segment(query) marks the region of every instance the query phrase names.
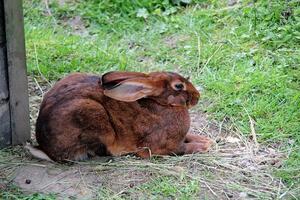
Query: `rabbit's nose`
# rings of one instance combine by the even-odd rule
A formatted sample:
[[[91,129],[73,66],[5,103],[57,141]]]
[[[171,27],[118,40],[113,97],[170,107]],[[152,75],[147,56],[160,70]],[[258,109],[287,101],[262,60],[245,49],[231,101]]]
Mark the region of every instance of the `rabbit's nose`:
[[[190,105],[187,107],[190,107],[195,106],[198,102],[200,97],[200,93],[196,93],[198,94],[190,95],[187,101],[187,105]]]

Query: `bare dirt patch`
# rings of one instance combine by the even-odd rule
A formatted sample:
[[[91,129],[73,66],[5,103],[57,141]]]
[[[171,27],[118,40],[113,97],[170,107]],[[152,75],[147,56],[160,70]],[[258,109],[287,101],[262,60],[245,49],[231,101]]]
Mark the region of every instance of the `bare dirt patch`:
[[[96,165],[92,163],[78,164],[70,166],[66,166],[46,163],[33,166],[29,164],[19,168],[16,173],[14,180],[15,185],[16,184],[25,191],[57,194],[58,197],[63,198],[67,198],[74,197],[80,199],[91,199],[96,197],[101,188],[107,188],[118,193],[122,192],[125,189],[145,182],[148,172],[138,171],[133,171],[129,169],[116,170],[111,167],[106,167],[100,164],[101,163],[98,159],[99,163]],[[102,164],[107,163],[106,159]]]
[[[81,16],[68,17],[64,17],[60,20],[62,21],[57,21],[53,16],[50,6],[50,4],[51,4],[49,0],[43,0],[45,8],[44,12],[45,12],[46,15],[51,16],[53,17],[54,24],[55,23],[62,23],[64,26],[69,27],[72,29],[72,34],[81,36],[85,36],[89,35],[89,33],[86,27],[84,22],[81,17]],[[57,0],[58,6],[62,7],[70,6],[67,4],[71,4],[74,3],[74,0]]]
[[[189,39],[189,36],[185,35],[174,35],[176,34],[169,36],[165,38],[164,39],[163,41],[166,46],[173,49],[174,48],[176,48],[179,43],[182,42],[183,42]]]
[[[81,17],[79,16],[75,16],[75,17],[64,20],[64,22],[63,23],[68,26],[72,28],[72,33],[75,35],[83,36],[87,36],[89,33]]]
[[[280,167],[284,155],[272,148],[258,144],[252,138],[248,138],[224,123],[218,123],[208,119],[208,115],[194,110],[191,114],[192,123],[191,128],[192,133],[207,135],[215,141],[215,145],[209,153],[180,156],[166,156],[153,158],[149,160],[143,160],[130,156],[113,158],[109,157],[98,158],[85,162],[78,162],[66,165],[50,163],[33,159],[28,154],[23,152],[23,148],[1,156],[0,169],[2,179],[12,182],[26,192],[54,193],[61,199],[74,197],[80,199],[89,199],[105,195],[111,198],[139,199],[142,195],[146,199],[151,197],[151,193],[144,194],[143,185],[161,177],[174,177],[179,181],[197,181],[201,187],[198,197],[212,199],[268,199],[289,196],[295,196],[281,181],[272,175],[272,170]],[[43,93],[50,87],[46,84],[39,84],[29,77],[31,124],[35,123]]]

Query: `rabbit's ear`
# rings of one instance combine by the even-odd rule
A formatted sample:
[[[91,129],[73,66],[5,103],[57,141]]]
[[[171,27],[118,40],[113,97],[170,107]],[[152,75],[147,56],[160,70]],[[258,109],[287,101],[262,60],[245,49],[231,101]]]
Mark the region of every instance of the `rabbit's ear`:
[[[104,88],[110,88],[114,86],[122,81],[133,78],[142,77],[146,77],[147,75],[143,73],[137,72],[124,72],[112,71],[114,72],[109,72],[103,75],[102,74],[101,83]]]
[[[104,95],[117,100],[127,102],[132,102],[145,97],[150,96],[157,96],[161,94],[163,90],[163,88],[158,86],[158,84],[156,84],[152,81],[145,78],[134,78],[132,79],[126,80],[121,82],[113,87],[106,89],[103,90]]]

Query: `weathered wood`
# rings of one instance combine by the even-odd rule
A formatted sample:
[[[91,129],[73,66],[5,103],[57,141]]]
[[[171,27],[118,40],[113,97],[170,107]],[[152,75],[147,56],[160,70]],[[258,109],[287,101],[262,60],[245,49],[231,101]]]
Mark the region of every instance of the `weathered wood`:
[[[29,109],[28,88],[26,71],[25,52],[24,25],[23,21],[22,0],[4,0],[5,29],[6,35],[7,60],[8,72],[9,97],[10,115],[11,122],[10,122],[12,137],[12,144],[21,144],[30,138],[29,113]]]
[[[4,62],[5,63],[4,59],[1,59],[3,55],[4,48],[0,48],[0,148],[7,146],[11,144],[11,136],[10,117],[10,113],[8,97],[7,84],[7,80],[5,75],[6,73],[7,75]]]
[[[0,130],[1,128],[0,135],[0,148],[2,148],[10,145],[11,143],[11,133],[10,120],[10,116],[9,103],[8,102],[4,102],[0,104]]]
[[[7,78],[8,74],[7,75],[6,54],[6,46],[5,31],[4,10],[4,5],[2,0],[0,3],[0,148],[7,146],[11,144],[11,136],[10,117],[9,102]]]

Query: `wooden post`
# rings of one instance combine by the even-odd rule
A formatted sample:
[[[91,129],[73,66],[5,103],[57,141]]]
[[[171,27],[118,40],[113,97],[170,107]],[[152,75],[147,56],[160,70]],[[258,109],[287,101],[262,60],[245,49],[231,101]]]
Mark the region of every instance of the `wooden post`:
[[[8,88],[8,79],[7,81],[8,74],[7,70],[6,49],[5,28],[4,12],[4,8],[3,10],[4,5],[2,0],[1,0],[0,9],[0,147],[3,147],[11,144],[11,136],[10,117],[9,100],[8,95],[9,97]]]
[[[25,55],[25,51],[24,28],[22,6],[22,0],[0,0],[0,79],[0,148],[5,146],[26,143],[24,142],[30,138],[29,113],[28,86],[27,81]]]

